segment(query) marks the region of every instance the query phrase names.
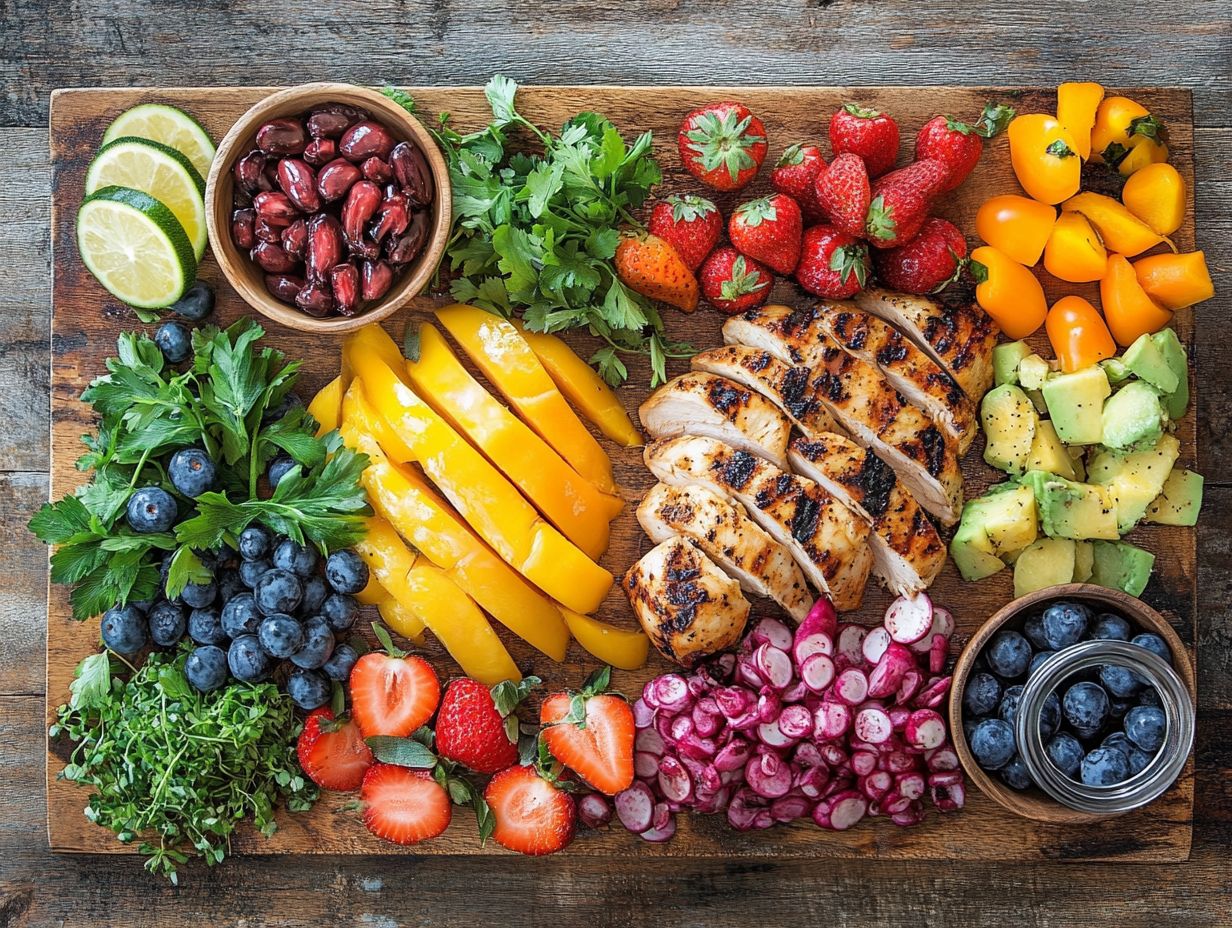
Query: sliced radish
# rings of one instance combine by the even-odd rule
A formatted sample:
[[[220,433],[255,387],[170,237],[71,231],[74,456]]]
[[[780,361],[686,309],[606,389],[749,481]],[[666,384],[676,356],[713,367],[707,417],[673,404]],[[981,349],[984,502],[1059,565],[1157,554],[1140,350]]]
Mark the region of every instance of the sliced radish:
[[[941,812],[955,811],[962,808],[965,803],[965,786],[961,782],[945,787],[931,787],[930,793],[934,806]]]
[[[784,708],[777,719],[777,724],[780,731],[784,736],[796,740],[803,738],[813,730],[813,716],[806,707],[799,705],[791,705]]]
[[[820,653],[814,653],[801,664],[799,670],[802,682],[811,691],[819,694],[824,692],[834,680],[836,675],[836,669],[833,661],[828,655]]]
[[[903,751],[894,750],[883,756],[886,769],[895,774],[902,774],[916,770],[916,761],[915,757]]]
[[[927,781],[930,788],[945,788],[964,783],[964,776],[961,770],[953,770],[930,773]]]
[[[798,768],[807,768],[817,766],[824,767],[825,762],[817,745],[812,741],[802,741],[795,749],[792,756],[792,764]]]
[[[912,713],[911,709],[899,705],[886,709],[894,731],[898,732],[904,729]]]
[[[933,636],[929,654],[929,669],[931,673],[936,674],[941,673],[944,668],[948,655],[949,638],[943,635],[938,634]]]
[[[691,713],[694,733],[702,737],[710,737],[716,735],[722,727],[723,721],[723,716],[713,698],[709,696],[702,696],[693,707]]]
[[[876,665],[880,660],[891,642],[889,632],[883,627],[873,628],[864,638],[861,649],[864,660],[871,665]]]
[[[694,786],[691,776],[688,771],[678,759],[668,756],[660,760],[657,782],[664,795],[668,800],[683,803],[692,797]]]
[[[833,691],[839,700],[849,705],[858,705],[866,700],[868,693],[868,679],[862,670],[855,668],[850,668],[839,673],[834,682]]]
[[[691,735],[693,731],[693,724],[691,716],[687,715],[681,715],[671,719],[668,728],[668,735],[665,739],[674,744]]]
[[[757,737],[765,746],[776,749],[783,749],[788,748],[795,744],[798,739],[787,735],[780,729],[777,720],[760,724],[756,730]]]
[[[926,783],[924,778],[921,774],[914,772],[905,772],[898,775],[895,780],[895,790],[901,796],[911,800],[921,799],[926,790]]]
[[[838,830],[846,830],[852,827],[865,817],[868,810],[868,804],[865,798],[855,791],[848,791],[832,795],[825,803],[827,807],[827,825],[823,826]]]
[[[834,640],[829,634],[817,633],[802,638],[798,637],[793,649],[793,654],[797,670],[812,654],[823,654],[831,657],[834,652]]]
[[[714,766],[720,771],[731,771],[741,769],[752,754],[752,744],[738,737],[719,750],[714,759]]]
[[[899,596],[890,606],[885,613],[884,626],[891,638],[898,643],[906,645],[920,640],[929,633],[933,622],[933,605],[927,594],[921,592],[912,597]]]
[[[877,661],[868,678],[869,685],[868,689],[869,695],[875,698],[883,698],[896,693],[907,673],[915,670],[916,664],[915,657],[907,647],[897,642],[889,641]],[[873,635],[865,639],[866,650]]]
[[[858,666],[863,660],[863,642],[869,631],[866,627],[853,624],[846,624],[840,627],[836,643],[838,654],[848,661],[850,665]]]
[[[893,729],[888,715],[884,710],[877,708],[865,708],[856,713],[853,729],[857,738],[866,743],[875,745],[888,741],[893,733]]]
[[[823,741],[838,739],[847,733],[851,727],[853,716],[851,709],[843,703],[831,702],[825,702],[820,705],[814,714],[814,738]]]
[[[905,809],[890,816],[891,820],[896,826],[903,827],[911,827],[920,824],[923,820],[923,812],[918,803],[913,803]]]
[[[766,683],[777,690],[784,690],[791,684],[793,677],[793,668],[791,659],[786,651],[768,642],[759,646],[754,653],[754,665],[759,673]]]
[[[949,691],[952,679],[950,676],[931,678],[911,703],[918,708],[937,708],[945,699]]]
[[[674,818],[669,818],[667,824],[662,828],[652,828],[640,833],[640,837],[645,840],[652,843],[664,843],[671,840],[674,836],[676,832],[676,823]]]
[[[717,744],[713,738],[699,736],[695,731],[677,741],[677,747],[682,757],[686,757],[698,761],[709,761],[714,757],[718,749]]]
[[[852,772],[858,777],[866,777],[876,770],[878,762],[878,756],[875,751],[864,749],[857,749],[850,754],[850,764]]]
[[[868,799],[873,800],[880,799],[893,786],[893,778],[889,773],[877,770],[858,781],[860,789]]]
[[[781,701],[785,704],[794,704],[802,702],[808,697],[812,695],[812,692],[802,680],[797,680],[780,694]]]
[[[781,702],[773,691],[765,691],[760,694],[757,701],[756,710],[757,716],[760,722],[767,723],[776,720],[781,710]]]
[[[947,733],[944,719],[940,714],[931,709],[919,709],[912,713],[907,721],[904,733],[908,743],[915,747],[927,750],[938,748],[945,742]]]
[[[677,673],[662,675],[651,681],[644,693],[644,697],[652,707],[672,713],[680,712],[690,707],[694,699],[684,678]]]
[[[837,634],[838,624],[838,616],[832,602],[828,597],[824,595],[815,601],[805,618],[796,629],[795,636],[796,640],[819,633],[827,635],[832,638]]]
[[[884,797],[882,804],[882,809],[885,814],[892,816],[907,810],[911,805],[914,800],[898,795],[891,794]]]
[[[635,727],[640,730],[649,729],[653,724],[656,710],[647,703],[643,698],[638,698],[632,705]]]
[[[722,687],[715,690],[713,695],[716,704],[723,716],[729,720],[740,718],[750,711],[756,704],[757,695],[741,687]]]
[[[768,799],[775,799],[785,795],[791,790],[792,774],[789,766],[773,754],[767,753],[750,759],[746,764],[744,770],[746,781],[751,789],[760,797]]]
[[[925,680],[925,675],[918,670],[912,669],[905,673],[894,699],[897,704],[907,704],[921,689]]]
[[[663,755],[666,751],[665,742],[654,728],[640,730],[635,737],[634,747],[636,751],[648,753],[657,757]]]
[[[612,817],[612,808],[606,796],[599,793],[589,793],[584,795],[577,801],[578,819],[588,828],[597,829],[605,827],[610,821]]]
[[[952,614],[942,607],[934,605],[931,625],[927,633],[920,639],[910,645],[913,651],[920,654],[927,653],[931,647],[933,636],[940,634],[948,638],[952,636],[956,627]]]
[[[634,770],[637,777],[647,780],[657,777],[659,765],[659,756],[650,753],[639,751],[634,752]]]
[[[758,644],[768,643],[783,651],[788,651],[792,646],[794,636],[791,630],[783,623],[775,619],[767,617],[760,620],[750,634],[751,639]]]
[[[804,796],[785,796],[771,803],[770,812],[775,821],[779,823],[788,823],[800,818],[808,816],[812,808],[812,802]]]
[[[943,746],[928,752],[924,755],[927,768],[932,772],[952,771],[958,769],[959,761],[956,752],[948,746]]]
[[[651,827],[654,812],[655,798],[649,787],[643,781],[635,781],[631,786],[614,797],[614,805],[617,816],[624,827],[632,832],[640,834]]]
[[[838,744],[826,743],[817,747],[823,759],[833,770],[850,769],[852,759]]]

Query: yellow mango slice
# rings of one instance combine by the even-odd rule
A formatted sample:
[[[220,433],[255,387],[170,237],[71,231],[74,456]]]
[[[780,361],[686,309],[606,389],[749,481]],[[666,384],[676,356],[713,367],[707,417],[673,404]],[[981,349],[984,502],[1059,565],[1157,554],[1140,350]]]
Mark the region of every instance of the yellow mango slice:
[[[610,461],[600,445],[572,410],[526,341],[508,321],[475,307],[456,304],[437,311],[438,319],[471,360],[503,395],[520,416],[580,474],[606,493],[616,493]]]
[[[618,669],[634,670],[643,667],[648,657],[649,639],[641,630],[622,629],[562,607],[561,611],[572,635],[582,648],[597,659]]]
[[[600,557],[608,546],[610,520],[620,511],[622,501],[601,493],[575,471],[531,429],[491,395],[467,372],[439,331],[427,323],[419,329],[419,361],[407,363],[406,370],[414,390],[474,444],[571,541],[592,558]]]
[[[1108,251],[1132,257],[1166,240],[1118,201],[1110,197],[1092,192],[1082,192],[1066,200],[1062,205],[1063,212],[1076,212],[1085,216],[1098,231]]]
[[[315,395],[307,407],[307,411],[318,423],[317,437],[319,437],[337,428],[341,420],[341,408],[343,392],[341,376],[335,378]]]
[[[596,372],[560,338],[555,335],[530,331],[518,320],[511,320],[514,326],[527,342],[558,388],[575,408],[607,437],[625,447],[641,447],[644,441],[615,392]]]

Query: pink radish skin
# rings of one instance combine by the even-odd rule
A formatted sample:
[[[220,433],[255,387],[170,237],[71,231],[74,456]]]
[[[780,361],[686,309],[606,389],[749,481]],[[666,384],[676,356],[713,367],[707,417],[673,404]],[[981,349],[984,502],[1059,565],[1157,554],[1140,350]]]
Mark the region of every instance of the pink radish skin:
[[[938,772],[930,774],[927,781],[930,788],[947,788],[964,783],[964,774],[959,770],[953,771],[948,771]]]
[[[924,637],[910,645],[913,651],[923,654],[928,652],[932,644],[932,640],[935,635],[940,634],[948,638],[953,635],[956,627],[952,614],[942,607],[934,605],[932,624]]]
[[[672,713],[680,712],[692,705],[694,698],[684,678],[677,674],[665,674],[648,683],[648,691],[644,691],[644,697],[652,707]]]
[[[802,741],[795,749],[792,756],[792,763],[795,768],[824,767],[825,762],[817,745],[812,741]]]
[[[959,766],[958,756],[954,750],[946,745],[925,754],[925,762],[930,772],[939,772],[956,770]]]
[[[936,708],[943,703],[949,691],[952,680],[950,676],[931,678],[920,693],[913,700],[912,705],[918,708]]]
[[[730,742],[717,753],[714,760],[714,766],[720,771],[732,771],[742,769],[753,751],[751,744],[743,739],[738,739]]]
[[[904,645],[890,641],[887,645],[868,678],[868,692],[871,697],[884,698],[896,693],[907,673],[915,670],[915,657]],[[872,636],[871,634],[865,641],[866,647]]]
[[[850,754],[850,763],[852,772],[858,777],[866,777],[876,770],[878,759],[877,755],[873,750],[857,749]]]
[[[884,626],[892,639],[900,644],[907,645],[923,639],[929,633],[933,623],[933,606],[928,596],[921,592],[910,598],[901,596],[892,603],[885,613]]]
[[[809,767],[795,778],[795,787],[805,796],[812,799],[819,799],[828,781],[828,774],[822,766]]]
[[[961,809],[965,803],[965,787],[961,782],[947,787],[931,787],[930,793],[934,806],[943,813]]]
[[[822,694],[835,679],[836,671],[833,660],[825,654],[815,652],[800,664],[799,671],[801,679],[807,688],[815,693]]]
[[[944,720],[939,713],[930,709],[920,709],[912,713],[908,719],[904,731],[905,737],[910,745],[926,750],[931,750],[939,747],[945,742],[947,733]]]
[[[693,732],[677,742],[677,747],[682,757],[700,761],[709,761],[715,756],[718,747],[714,739],[702,737]]]
[[[861,651],[864,660],[870,665],[875,666],[879,661],[891,642],[890,634],[883,626],[870,630],[863,640]]]
[[[885,769],[896,774],[902,774],[916,770],[916,761],[915,757],[902,751],[892,751],[882,757],[885,763]]]
[[[908,704],[921,689],[925,680],[925,675],[916,669],[912,669],[905,674],[894,699],[897,704]]]
[[[778,728],[783,735],[794,740],[798,740],[808,735],[813,729],[813,716],[804,706],[794,705],[785,707],[780,714],[777,721]]]
[[[834,692],[838,699],[847,704],[853,706],[864,702],[868,694],[868,679],[864,672],[855,668],[850,668],[841,672],[836,678],[834,685]]]
[[[770,807],[770,812],[775,821],[779,823],[788,823],[800,818],[808,816],[813,805],[807,798],[800,796],[788,796],[775,800]]]
[[[785,704],[792,704],[801,703],[812,694],[810,690],[801,679],[795,682],[780,694],[781,701]]]
[[[904,729],[913,711],[903,706],[896,706],[886,710],[891,722],[892,727],[896,732]]]
[[[871,800],[881,799],[893,784],[893,778],[889,773],[882,771],[875,771],[860,781],[860,788],[867,798]]]
[[[842,737],[849,731],[852,724],[853,716],[851,710],[847,705],[840,703],[823,703],[814,714],[814,739],[823,741],[834,740]]]
[[[929,668],[931,673],[938,674],[944,669],[948,654],[948,646],[949,640],[945,635],[933,635],[932,644],[929,651]]]
[[[926,791],[926,783],[924,777],[917,773],[911,772],[898,775],[895,780],[895,789],[899,795],[910,800],[920,799]]]
[[[910,808],[912,800],[901,796],[891,794],[884,797],[882,801],[882,809],[885,814],[892,816],[900,813]]]
[[[669,818],[666,825],[660,829],[652,828],[640,833],[640,837],[650,843],[665,843],[671,840],[674,836],[676,832],[676,824],[674,818]]]
[[[793,668],[791,660],[787,652],[770,643],[766,643],[759,646],[754,653],[754,665],[761,676],[767,684],[780,691],[785,689],[791,684],[793,677]]]
[[[791,790],[792,776],[790,768],[774,754],[764,754],[758,757],[751,758],[746,765],[744,771],[746,781],[751,789],[759,796],[768,799],[775,799],[787,794]]]
[[[634,745],[635,751],[648,753],[657,757],[663,755],[666,750],[665,742],[654,728],[640,730],[636,735]]]
[[[587,827],[593,829],[605,828],[610,822],[613,814],[611,805],[606,797],[598,793],[588,793],[579,799],[577,804],[579,820]]]
[[[837,744],[829,743],[819,745],[819,750],[825,762],[833,769],[839,770],[850,766],[851,759],[847,753],[840,747]]]
[[[802,638],[798,637],[793,648],[793,655],[795,663],[798,669],[812,654],[822,654],[828,656],[832,656],[834,652],[834,644],[832,636],[822,633],[817,633]]]
[[[723,717],[713,698],[706,696],[699,699],[692,709],[691,715],[694,732],[702,737],[710,737],[716,735],[722,727]]]
[[[760,722],[767,723],[775,721],[781,710],[781,702],[775,693],[764,689],[758,698],[756,710]]]
[[[847,623],[840,628],[836,642],[838,653],[852,665],[859,666],[863,660],[863,642],[870,630],[862,626]]]
[[[752,640],[759,645],[767,642],[779,650],[786,651],[792,647],[793,639],[792,631],[783,623],[775,619],[766,617],[760,620],[751,633]]]
[[[623,826],[630,831],[639,834],[651,828],[654,811],[655,801],[653,793],[645,783],[638,779],[627,789],[617,794],[614,799],[614,805],[617,816]]]
[[[889,717],[884,710],[876,708],[866,708],[857,713],[854,721],[853,730],[858,738],[868,744],[880,744],[888,741],[892,734],[893,730]]]
[[[911,827],[920,824],[923,820],[923,813],[917,802],[913,804],[904,810],[891,816],[891,820],[896,826],[903,827]]]
[[[636,776],[641,779],[650,779],[656,777],[658,773],[659,761],[659,757],[648,752],[634,752],[634,768]]]
[[[822,801],[814,810],[814,820],[820,827],[836,830],[846,830],[854,826],[866,815],[868,808],[867,800],[856,791],[850,790],[835,794]]]
[[[640,730],[649,728],[653,723],[655,716],[655,710],[645,702],[644,698],[639,698],[632,705],[635,727]]]
[[[694,788],[692,779],[688,771],[680,761],[672,757],[665,757],[660,762],[657,780],[664,796],[669,800],[683,803],[692,797]]]
[[[668,728],[668,734],[664,739],[672,743],[677,743],[690,736],[693,731],[693,723],[690,716],[678,716],[671,719]]]

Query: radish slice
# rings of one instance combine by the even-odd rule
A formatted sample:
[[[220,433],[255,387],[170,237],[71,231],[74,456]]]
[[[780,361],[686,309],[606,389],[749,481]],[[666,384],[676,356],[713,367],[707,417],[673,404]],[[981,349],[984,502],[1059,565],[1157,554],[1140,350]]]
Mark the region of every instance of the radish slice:
[[[662,828],[652,828],[640,833],[640,837],[645,840],[652,843],[664,843],[672,839],[676,832],[676,824],[674,818],[669,818],[666,825]]]
[[[821,653],[815,653],[810,656],[800,665],[799,670],[802,682],[812,691],[819,694],[823,693],[835,679],[836,669],[833,661],[828,655]]]
[[[888,772],[880,771],[875,771],[860,780],[860,789],[869,800],[879,799],[893,786],[893,778]]]
[[[756,704],[756,695],[740,687],[723,687],[714,690],[714,699],[719,710],[729,721],[743,716],[751,710]]]
[[[634,770],[637,777],[644,780],[648,780],[657,777],[659,766],[659,756],[645,752],[638,751],[634,753]]]
[[[788,823],[800,818],[808,816],[813,805],[805,796],[786,796],[774,801],[770,807],[770,812],[775,821],[781,823]]]
[[[853,715],[850,708],[846,705],[841,703],[821,703],[814,715],[814,739],[824,741],[838,739],[847,733],[851,726]]]
[[[776,720],[781,710],[781,703],[776,694],[770,691],[765,691],[758,698],[756,708],[757,717],[761,723],[768,723]]]
[[[636,751],[648,753],[657,757],[663,755],[666,751],[665,742],[655,729],[649,728],[638,732],[635,738],[634,747]]]
[[[841,672],[835,680],[833,691],[836,697],[843,702],[853,706],[864,702],[868,694],[868,679],[861,669],[850,668]]]
[[[678,759],[671,757],[664,757],[660,762],[657,780],[658,784],[664,795],[668,800],[676,802],[685,802],[692,797],[694,786],[692,779],[688,771]]]
[[[702,696],[693,707],[691,714],[694,732],[701,737],[710,737],[719,733],[723,722],[723,716],[713,698],[708,696]]]
[[[911,755],[903,751],[893,751],[883,756],[886,769],[893,773],[898,774],[914,771],[916,767],[916,759]]]
[[[828,781],[828,774],[825,768],[821,766],[814,766],[802,771],[795,779],[795,787],[806,797],[816,800],[820,797]]]
[[[691,716],[683,715],[671,719],[669,726],[669,735],[671,736],[666,739],[672,743],[677,743],[691,735],[693,731],[693,724]]]
[[[932,773],[928,776],[928,784],[930,788],[945,788],[964,783],[964,774],[959,770]]]
[[[863,643],[870,629],[858,625],[848,624],[841,627],[836,643],[838,652],[849,664],[858,666],[863,660]]]
[[[921,592],[912,597],[899,596],[890,606],[885,613],[884,626],[891,638],[896,642],[905,645],[918,641],[928,635],[933,623],[933,604],[925,593]]]
[[[933,636],[929,654],[929,669],[931,673],[936,674],[941,673],[944,668],[948,653],[949,638],[945,636],[938,634]]]
[[[801,638],[820,633],[831,637],[836,636],[838,627],[837,613],[830,598],[824,595],[815,601],[808,614],[796,629],[795,638],[798,642]]]
[[[899,704],[907,704],[917,694],[924,684],[925,678],[924,674],[914,668],[905,674],[893,701]]]
[[[759,646],[754,653],[754,664],[757,670],[766,683],[777,690],[784,690],[791,684],[793,677],[793,668],[791,659],[785,651],[770,643],[766,643]]]
[[[894,732],[902,731],[905,727],[913,711],[903,706],[896,706],[886,710],[891,722]]]
[[[850,769],[853,759],[840,747],[836,744],[827,743],[817,746],[824,761],[834,770]]]
[[[593,829],[603,828],[609,823],[612,817],[612,808],[608,800],[604,795],[597,793],[589,793],[582,796],[577,802],[579,820],[587,827]]]
[[[860,749],[852,752],[850,759],[851,770],[858,777],[866,777],[876,770],[879,756],[872,750]]]
[[[758,644],[768,643],[782,651],[787,651],[792,647],[793,639],[792,631],[783,623],[775,619],[767,617],[760,620],[750,634],[751,639]]]
[[[691,706],[694,699],[684,678],[678,674],[664,674],[651,681],[644,692],[644,697],[651,706],[672,713],[683,711]]]
[[[827,800],[828,808],[828,827],[837,830],[846,830],[852,827],[864,818],[868,810],[868,804],[865,798],[854,791],[850,791],[836,794]]]
[[[918,708],[937,708],[945,699],[950,688],[952,677],[946,676],[944,677],[934,677],[930,679],[924,688],[915,698],[912,704]]]
[[[829,634],[818,633],[801,638],[797,638],[793,651],[796,667],[800,668],[807,659],[814,654],[823,654],[831,657],[834,652],[834,644],[833,639]]]
[[[786,737],[797,740],[806,736],[813,728],[813,716],[806,707],[798,705],[792,705],[784,708],[778,717],[777,724],[780,731]]]
[[[801,742],[796,748],[792,756],[792,764],[799,769],[817,766],[824,767],[825,763],[818,747],[812,740]]]
[[[654,722],[655,714],[655,709],[645,702],[644,698],[639,698],[632,705],[635,727],[640,730],[649,729]]]
[[[752,754],[752,744],[742,739],[738,738],[725,745],[716,755],[713,762],[714,766],[720,771],[732,771],[741,769]]]
[[[867,708],[859,711],[856,715],[853,727],[856,737],[868,744],[880,744],[888,741],[894,731],[888,715],[884,710],[876,708]]]
[[[956,752],[948,746],[942,746],[925,754],[925,761],[929,771],[934,772],[951,771],[959,768],[959,761]]]
[[[929,790],[935,807],[942,812],[955,811],[962,808],[965,803],[965,787],[961,782],[947,787],[934,787]]]
[[[912,713],[907,721],[904,733],[908,743],[915,747],[927,750],[938,748],[945,742],[947,733],[945,723],[941,715],[931,709],[919,709]]]
[[[790,747],[798,740],[785,734],[779,727],[777,721],[760,724],[757,728],[757,737],[765,746],[776,749],[782,749]]]
[[[882,806],[885,813],[892,816],[907,810],[910,807],[913,800],[905,797],[894,795],[889,795],[884,798]]]
[[[798,680],[792,684],[780,694],[781,701],[785,704],[794,704],[803,702],[806,697],[812,695],[812,692],[802,680]]]
[[[677,741],[677,747],[683,759],[687,757],[696,761],[710,761],[715,755],[719,748],[713,738],[699,736],[695,731]]]
[[[632,832],[640,834],[651,827],[655,803],[654,795],[644,782],[635,781],[631,786],[614,797],[614,805],[617,816],[624,827]]]
[[[924,777],[918,773],[908,772],[895,777],[895,789],[899,795],[910,800],[920,799],[926,791],[926,783]]]
[[[923,813],[917,804],[913,804],[901,811],[890,816],[891,820],[896,826],[903,827],[911,827],[920,824],[923,819]]]
[[[933,636],[940,634],[948,638],[953,635],[956,627],[952,614],[945,608],[934,605],[932,623],[924,637],[909,645],[915,653],[923,654],[928,652],[931,647]]]
[[[768,799],[775,799],[787,794],[791,790],[792,776],[790,768],[774,754],[767,753],[750,759],[746,764],[744,770],[746,781],[751,789],[760,797]]]
[[[915,657],[907,647],[897,642],[889,641],[877,661],[868,678],[869,685],[868,690],[870,697],[883,698],[896,693],[907,673],[914,670],[916,666]],[[874,637],[871,633],[865,640],[866,652],[870,641]]]
[[[880,660],[891,642],[889,632],[883,627],[873,628],[864,638],[862,645],[862,655],[865,661],[871,665],[876,665]]]

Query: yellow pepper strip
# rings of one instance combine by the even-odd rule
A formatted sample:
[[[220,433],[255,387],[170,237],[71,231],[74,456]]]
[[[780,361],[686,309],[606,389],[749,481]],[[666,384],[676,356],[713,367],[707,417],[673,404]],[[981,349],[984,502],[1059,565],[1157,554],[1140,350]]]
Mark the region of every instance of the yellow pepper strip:
[[[1091,282],[1101,279],[1106,270],[1107,252],[1101,240],[1086,217],[1076,212],[1064,212],[1056,219],[1044,251],[1044,268],[1058,279],[1070,282]]]
[[[1078,155],[1086,161],[1091,155],[1091,138],[1098,107],[1104,95],[1104,89],[1099,83],[1085,82],[1066,82],[1058,86],[1057,120],[1073,137]]]
[[[582,615],[562,607],[561,611],[572,635],[583,649],[602,662],[623,670],[636,670],[645,665],[648,656],[649,640],[641,630],[621,629],[588,616]]]
[[[485,454],[560,531],[590,557],[598,559],[608,547],[610,521],[624,504],[619,500],[601,493],[574,470],[542,439],[472,377],[451,350],[443,335],[428,323],[419,328],[419,359],[405,366],[413,389]]]
[[[1186,211],[1186,185],[1178,170],[1170,164],[1161,163],[1144,166],[1127,179],[1122,190],[1121,199],[1127,209],[1159,235],[1166,236],[1176,231],[1183,223]]]
[[[393,370],[406,382],[402,372],[404,360],[402,352],[394,341],[379,324],[373,323],[349,335],[344,339],[341,366],[341,391],[344,395],[349,388],[353,379],[358,376],[353,367],[352,358],[355,354],[366,355],[370,354],[377,357]]]
[[[490,382],[501,392],[522,418],[576,470],[605,493],[614,494],[617,489],[612,476],[610,460],[597,441],[571,409],[526,341],[508,321],[475,307],[456,304],[437,311],[438,319]]]
[[[368,582],[364,588],[355,597],[357,601],[364,605],[377,605],[389,595],[380,585],[375,576],[370,574]]]
[[[1073,136],[1053,117],[1041,114],[1027,114],[1016,117],[1010,124],[1007,132],[1012,166],[1019,183],[1029,196],[1043,203],[1056,204],[1079,192],[1082,160],[1078,154]]]
[[[1188,253],[1151,255],[1140,259],[1133,264],[1137,279],[1148,296],[1164,308],[1175,311],[1212,298],[1216,292],[1202,250]]]
[[[383,596],[375,605],[384,622],[397,634],[412,641],[418,646],[424,646],[426,639],[426,627],[419,617],[406,608],[396,599],[382,590]]]
[[[518,320],[511,320],[514,326],[527,342],[558,388],[575,408],[607,437],[625,447],[641,447],[644,441],[615,392],[596,372],[560,338],[555,335],[530,331]]]
[[[1132,257],[1166,240],[1119,202],[1111,197],[1091,192],[1082,192],[1062,203],[1062,212],[1077,212],[1085,216],[1098,231],[1108,251]]]
[[[1121,175],[1127,177],[1150,165],[1167,162],[1169,155],[1169,149],[1166,144],[1144,136],[1136,136],[1131,142],[1128,154],[1121,160],[1118,166],[1118,170]]]
[[[1166,326],[1171,319],[1172,313],[1155,302],[1142,287],[1130,262],[1123,255],[1111,254],[1108,259],[1107,271],[1100,283],[1100,295],[1103,312],[1110,331],[1118,344],[1127,348],[1142,334],[1155,332]]]
[[[341,420],[341,406],[343,393],[341,376],[335,378],[315,395],[306,410],[318,422],[317,438],[337,428]]]

